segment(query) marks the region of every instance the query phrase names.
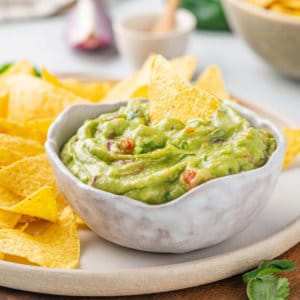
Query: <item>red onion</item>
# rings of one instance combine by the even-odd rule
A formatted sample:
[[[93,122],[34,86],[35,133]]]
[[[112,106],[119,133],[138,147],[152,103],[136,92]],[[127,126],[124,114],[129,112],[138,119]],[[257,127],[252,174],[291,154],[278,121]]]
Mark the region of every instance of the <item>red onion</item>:
[[[100,0],[79,0],[72,10],[70,16],[69,28],[68,33],[68,38],[70,45],[74,48],[85,50],[93,50],[105,48],[113,43],[113,36],[110,17],[109,18],[103,5]]]

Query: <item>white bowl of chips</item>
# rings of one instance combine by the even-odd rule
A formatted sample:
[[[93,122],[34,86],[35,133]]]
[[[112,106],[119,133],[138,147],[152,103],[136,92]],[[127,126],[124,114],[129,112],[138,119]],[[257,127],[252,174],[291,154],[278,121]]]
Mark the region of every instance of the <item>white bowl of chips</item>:
[[[261,7],[259,7],[245,0],[222,0],[224,8],[232,29],[243,38],[254,51],[263,59],[277,70],[291,77],[300,79],[300,61],[299,57],[300,49],[300,13],[299,4],[294,2],[295,7],[294,11],[285,7],[285,1],[252,1],[256,3],[261,3]],[[264,9],[263,5],[266,4],[266,9],[270,3],[274,2],[274,10]],[[298,4],[298,10],[295,9]]]

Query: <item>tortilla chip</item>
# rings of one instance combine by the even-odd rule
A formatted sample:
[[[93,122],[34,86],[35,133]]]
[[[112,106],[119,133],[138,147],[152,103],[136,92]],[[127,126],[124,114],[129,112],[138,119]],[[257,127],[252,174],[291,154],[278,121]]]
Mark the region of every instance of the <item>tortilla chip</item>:
[[[220,99],[229,99],[230,97],[225,87],[221,72],[216,66],[208,66],[204,71],[199,77],[196,81],[195,84],[196,87],[202,89],[211,94],[214,95]]]
[[[63,212],[59,218],[58,223],[53,223],[43,232],[40,235],[34,236],[16,229],[0,229],[0,252],[6,255],[12,255],[26,259],[32,263],[45,267],[60,268],[64,268],[71,269],[76,267],[79,263],[80,247],[79,238],[75,221],[75,218],[70,207],[67,207]]]
[[[26,135],[28,139],[29,138],[35,140],[43,144],[47,139],[48,130],[54,119],[37,119],[33,121],[30,121],[24,124],[24,128],[27,133]]]
[[[27,197],[39,189],[45,186],[53,186],[55,181],[53,175],[50,165],[47,158],[45,154],[35,156],[27,157],[1,169],[0,172],[0,184],[1,186],[18,195],[23,197]]]
[[[3,118],[0,118],[0,133],[8,133],[6,134],[17,136],[24,137],[26,136],[26,132],[23,125],[19,124],[20,123],[13,122]]]
[[[0,209],[0,229],[10,229],[14,228],[20,219],[22,215],[14,213],[6,211]]]
[[[267,7],[275,1],[276,0],[247,0],[247,2],[248,2],[255,5],[260,7],[265,8]]]
[[[16,75],[7,77],[0,81],[0,89],[6,89],[9,94],[9,101],[7,118],[12,121],[24,123],[38,119],[53,119],[65,108],[73,104],[86,103],[89,102],[65,90],[52,85],[38,78],[21,74],[23,75]]]
[[[0,118],[5,118],[7,117],[8,109],[8,92],[5,90],[1,90],[0,93]]]
[[[7,166],[23,158],[23,156],[19,154],[19,153],[5,147],[0,146],[0,168],[4,166]]]
[[[42,78],[47,82],[73,93],[73,94],[86,99],[93,102],[98,102],[102,100],[112,88],[116,84],[111,81],[93,82],[80,82],[76,80],[72,79],[61,80],[52,74],[48,72],[44,67],[42,70]]]
[[[5,148],[18,154],[21,156],[32,156],[43,153],[44,149],[42,145],[36,141],[31,140],[20,137],[10,135],[6,134],[0,133],[0,147]]]
[[[10,262],[26,265],[37,266],[37,264],[32,263],[26,259],[24,258],[13,255],[6,254],[5,256],[4,254],[4,260]]]
[[[191,80],[193,76],[197,65],[197,61],[196,57],[192,56],[184,56],[182,57],[176,58],[170,61],[171,66],[172,64],[172,69],[180,76],[185,79],[189,81]]]
[[[12,206],[18,203],[18,202],[22,201],[23,197],[22,197],[18,195],[13,192],[9,191],[7,188],[3,187],[0,186],[0,206]]]
[[[28,61],[24,60],[15,63],[11,66],[4,72],[2,76],[5,77],[11,76],[12,75],[19,74],[34,75],[34,72],[33,67]]]
[[[283,131],[285,135],[287,143],[287,147],[285,156],[283,164],[283,168],[286,168],[300,153],[300,129],[284,129]]]
[[[14,228],[20,220],[21,219],[21,215],[16,213],[11,212],[0,209],[0,228]],[[11,206],[16,204],[17,203],[23,199],[19,196],[13,193],[2,187],[0,187],[0,207],[5,206]]]
[[[298,0],[286,0],[283,2],[281,3],[286,7],[290,9],[296,10],[300,10],[300,1]]]
[[[58,215],[57,206],[56,201],[54,197],[53,188],[48,186],[46,186],[41,188],[20,202],[12,206],[1,206],[0,208],[7,211],[38,218],[50,221],[51,222],[56,222]]]
[[[23,232],[28,228],[29,224],[30,223],[20,223],[20,221],[22,218],[22,216],[18,223],[15,227],[15,229],[17,229]]]
[[[280,3],[276,3],[274,4],[273,4],[268,8],[272,11],[277,13],[286,14],[292,16],[299,17],[300,15],[300,10],[296,10],[292,8],[287,7],[283,5]]]
[[[135,98],[149,98],[149,94],[148,92],[151,74],[151,67],[153,59],[155,56],[151,54],[145,62],[140,71],[136,72],[131,78],[121,81],[108,93],[107,97],[104,98],[104,102],[113,102]],[[178,73],[182,77],[188,80],[191,78],[194,72],[197,62],[195,58],[190,56],[185,57],[180,57],[171,61],[170,63],[172,66],[173,72]]]
[[[14,228],[19,221],[21,217],[21,215],[16,213],[5,211],[1,209],[0,210],[0,228]],[[0,206],[10,206],[14,205],[19,202],[22,198],[15,194],[7,190],[6,188],[0,187]]]
[[[81,217],[76,214],[75,213],[75,218],[77,226],[77,228],[87,230],[85,229],[89,229],[89,228],[86,224],[81,218]]]
[[[4,254],[2,253],[0,253],[0,260],[3,260],[4,258]]]
[[[1,118],[0,119],[0,133],[5,133],[10,135],[22,137],[28,139],[34,140],[40,143],[40,144],[44,144],[44,143],[47,138],[48,129],[53,121],[53,119],[38,119],[24,123],[19,123],[8,120]]]
[[[219,99],[202,90],[195,88],[187,81],[181,78],[175,73],[174,73],[167,60],[158,54],[153,61],[152,68],[151,81],[149,89],[150,103],[149,101],[150,109],[150,117],[153,122],[157,122],[165,118],[176,118],[184,122],[185,122],[191,119],[201,118],[207,120],[216,112],[220,105]]]

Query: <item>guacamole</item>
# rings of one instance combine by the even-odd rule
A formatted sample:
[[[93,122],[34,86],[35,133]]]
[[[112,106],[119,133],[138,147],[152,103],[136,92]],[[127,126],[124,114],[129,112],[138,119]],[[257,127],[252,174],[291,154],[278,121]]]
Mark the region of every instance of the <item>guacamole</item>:
[[[151,123],[149,117],[149,103],[136,100],[128,103],[115,112],[103,114],[95,119],[85,121],[74,136],[65,144],[61,152],[61,159],[70,171],[83,182],[96,188],[116,194],[123,195],[150,204],[161,204],[177,198],[194,187],[214,178],[238,173],[257,168],[265,164],[276,147],[276,141],[270,132],[260,129],[255,129],[233,109],[224,103],[209,121],[198,119],[189,120],[186,124],[176,119],[165,119],[155,124]]]

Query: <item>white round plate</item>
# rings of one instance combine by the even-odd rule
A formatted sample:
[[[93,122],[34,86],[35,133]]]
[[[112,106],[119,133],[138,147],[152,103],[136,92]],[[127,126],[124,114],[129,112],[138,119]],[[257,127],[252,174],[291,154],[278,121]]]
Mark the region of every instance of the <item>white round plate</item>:
[[[0,262],[0,285],[21,290],[53,294],[84,296],[112,296],[154,293],[179,289],[200,285],[219,280],[242,272],[259,264],[261,260],[274,258],[289,249],[300,241],[300,208],[299,193],[300,163],[296,162],[292,167],[282,173],[271,200],[256,220],[247,229],[228,240],[215,246],[185,254],[156,254],[136,251],[112,244],[96,236],[93,232],[86,230],[80,231],[81,241],[81,257],[79,269],[73,270],[50,269],[6,262]],[[276,112],[251,103],[240,101],[245,105],[255,110],[260,114],[271,119],[281,127],[290,127],[294,125]]]

